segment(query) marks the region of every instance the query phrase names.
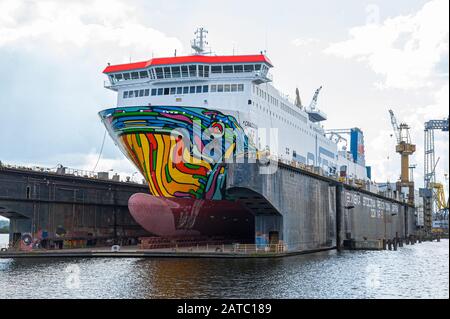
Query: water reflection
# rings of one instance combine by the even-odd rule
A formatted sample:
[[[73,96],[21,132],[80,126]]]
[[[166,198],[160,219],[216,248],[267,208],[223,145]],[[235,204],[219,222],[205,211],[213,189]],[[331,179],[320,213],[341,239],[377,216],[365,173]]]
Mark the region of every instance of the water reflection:
[[[334,251],[302,256],[274,259],[248,259],[244,260],[230,259],[32,259],[0,260],[0,290],[2,297],[11,298],[194,298],[394,298],[448,298],[449,268],[448,240],[444,240],[439,243],[424,243],[412,246],[407,246],[397,251],[367,252],[350,252],[338,253]],[[73,284],[77,276],[79,280],[79,286]]]

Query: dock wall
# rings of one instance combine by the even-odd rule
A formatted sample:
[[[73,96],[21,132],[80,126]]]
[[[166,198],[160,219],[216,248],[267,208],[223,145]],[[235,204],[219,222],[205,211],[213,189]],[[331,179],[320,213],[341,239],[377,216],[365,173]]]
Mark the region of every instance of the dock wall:
[[[30,234],[34,238],[46,239],[50,242],[54,241],[65,242],[90,239],[92,244],[114,238],[137,238],[150,235],[134,221],[129,212],[127,204],[130,196],[137,192],[148,192],[146,185],[131,183],[118,182],[111,180],[94,179],[28,170],[4,168],[0,167],[0,215],[10,219],[10,242],[15,242],[24,234]]]
[[[236,200],[245,201],[250,192],[256,199],[259,195],[265,202],[266,210],[256,209],[250,206],[248,208],[253,211],[257,221],[255,232],[257,236],[270,238],[270,233],[278,232],[278,237],[287,247],[289,251],[327,248],[332,247],[342,248],[349,242],[367,242],[398,237],[403,238],[415,233],[415,209],[404,203],[337,182],[337,181],[286,165],[279,164],[274,174],[261,174],[260,165],[243,164],[228,164],[227,190],[230,197]]]

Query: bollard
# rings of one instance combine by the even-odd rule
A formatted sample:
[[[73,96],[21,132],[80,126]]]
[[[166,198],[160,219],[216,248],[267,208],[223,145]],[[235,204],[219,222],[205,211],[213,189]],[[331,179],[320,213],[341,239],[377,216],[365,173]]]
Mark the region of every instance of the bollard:
[[[388,243],[388,250],[392,250],[392,243],[390,239],[389,239],[387,243]]]
[[[386,239],[384,239],[382,240],[383,250],[386,250],[387,249],[386,245],[387,245]]]
[[[410,244],[409,239],[409,237],[407,237],[405,238],[406,244],[407,245],[409,245]]]
[[[440,242],[440,236],[438,234],[437,238],[437,242]]]
[[[422,243],[422,238],[423,237],[419,236],[419,243]]]
[[[399,247],[403,247],[403,238],[400,238],[399,243]]]
[[[394,238],[393,243],[394,251],[397,251],[397,238]]]

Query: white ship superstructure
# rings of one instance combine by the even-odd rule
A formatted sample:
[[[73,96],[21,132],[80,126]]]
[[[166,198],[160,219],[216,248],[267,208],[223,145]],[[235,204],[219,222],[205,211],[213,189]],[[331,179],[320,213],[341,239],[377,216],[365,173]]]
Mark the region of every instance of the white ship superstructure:
[[[307,165],[322,168],[325,173],[331,175],[339,175],[366,181],[370,178],[369,169],[365,167],[363,134],[359,129],[336,132],[328,132],[322,127],[327,118],[325,114],[316,108],[320,89],[316,91],[310,106],[304,108],[298,100],[294,104],[274,87],[270,70],[273,66],[265,54],[221,56],[204,54],[204,39],[202,33],[199,38],[192,44],[197,53],[189,56],[177,56],[166,58],[155,58],[148,61],[109,66],[103,72],[109,76],[105,87],[118,92],[117,107],[146,106],[156,105],[161,106],[196,107],[219,111],[235,118],[259,150],[268,150],[287,162],[293,161]],[[261,128],[278,128],[278,149],[272,150],[268,144],[264,145],[255,132]],[[350,150],[337,147],[344,139],[341,133],[348,133],[351,137]]]

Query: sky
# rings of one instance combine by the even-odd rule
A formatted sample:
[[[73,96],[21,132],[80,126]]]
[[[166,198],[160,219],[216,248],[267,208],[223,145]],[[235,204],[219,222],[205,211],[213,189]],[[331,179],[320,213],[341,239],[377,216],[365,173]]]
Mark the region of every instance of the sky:
[[[190,41],[196,28],[202,26],[209,30],[208,41],[215,54],[254,54],[264,50],[273,63],[274,86],[293,97],[297,86],[304,104],[309,103],[316,88],[324,85],[317,106],[328,115],[326,129],[359,127],[364,131],[367,164],[372,166],[372,174],[376,182],[396,181],[400,173],[400,157],[395,152],[395,144],[388,109],[393,109],[399,121],[410,124],[412,140],[417,144],[417,151],[410,162],[417,165],[414,178],[420,187],[423,183],[423,128],[426,120],[447,118],[449,99],[449,0],[374,0],[316,1],[290,0],[268,1],[155,0],[53,1],[0,0],[0,161],[10,164],[53,167],[60,163],[68,167],[91,170],[95,167],[101,146],[104,130],[97,114],[100,110],[115,106],[116,93],[103,87],[106,78],[101,72],[108,63],[116,64],[145,60],[155,57],[190,54]],[[131,176],[136,170],[107,136],[97,171],[108,170]],[[449,134],[436,131],[437,179],[442,181],[449,168]]]

